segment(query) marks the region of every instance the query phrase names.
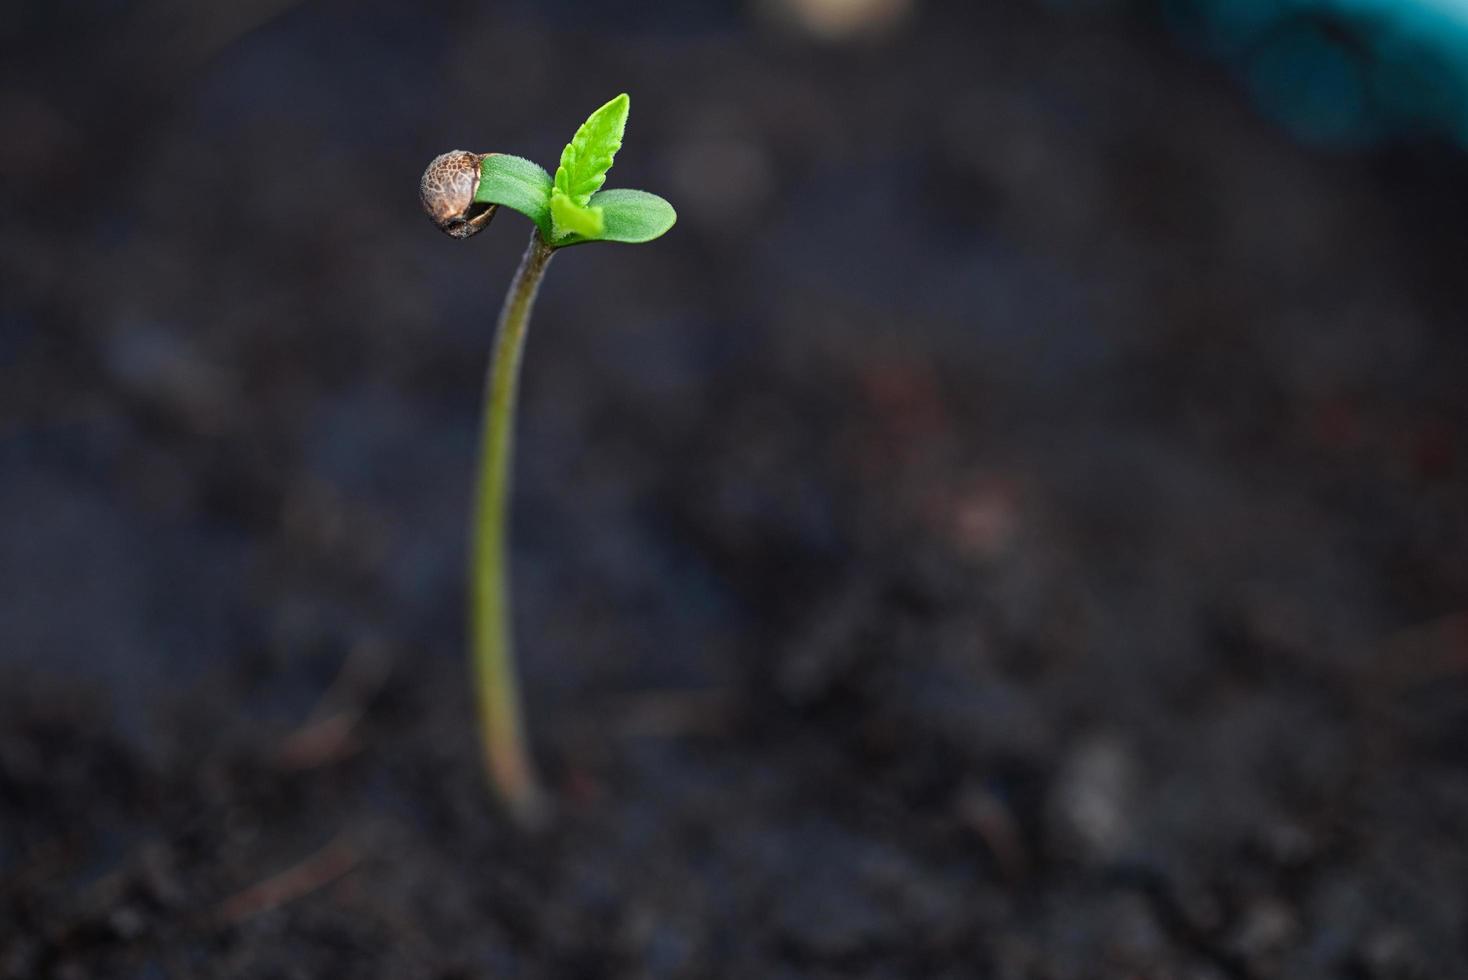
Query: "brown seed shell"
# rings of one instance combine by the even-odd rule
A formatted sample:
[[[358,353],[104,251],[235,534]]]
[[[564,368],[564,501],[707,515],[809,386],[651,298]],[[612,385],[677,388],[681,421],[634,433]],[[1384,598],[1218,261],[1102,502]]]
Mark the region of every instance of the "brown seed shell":
[[[480,177],[480,164],[486,155],[462,150],[455,150],[436,157],[427,167],[420,182],[420,199],[425,211],[440,229],[454,238],[467,238],[487,227],[498,206],[474,201]]]

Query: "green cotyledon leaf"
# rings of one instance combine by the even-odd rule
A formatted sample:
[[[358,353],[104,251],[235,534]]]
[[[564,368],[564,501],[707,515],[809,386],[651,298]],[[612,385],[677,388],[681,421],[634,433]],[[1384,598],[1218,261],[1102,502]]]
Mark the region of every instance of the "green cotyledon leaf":
[[[601,188],[616,152],[621,146],[630,107],[630,97],[625,93],[617,96],[591,114],[578,129],[563,151],[553,184],[578,207],[586,208],[592,195]]]
[[[574,236],[561,243],[566,246],[596,240],[625,243],[643,243],[658,238],[669,230],[676,221],[676,212],[670,204],[660,196],[643,191],[630,189],[612,189],[599,192],[591,198],[590,207],[602,211],[603,229],[599,236]]]
[[[498,204],[524,214],[536,224],[546,241],[550,241],[553,232],[550,199],[553,184],[550,176],[543,168],[529,160],[508,154],[493,153],[485,156],[480,165],[480,179],[474,198],[477,202]]]

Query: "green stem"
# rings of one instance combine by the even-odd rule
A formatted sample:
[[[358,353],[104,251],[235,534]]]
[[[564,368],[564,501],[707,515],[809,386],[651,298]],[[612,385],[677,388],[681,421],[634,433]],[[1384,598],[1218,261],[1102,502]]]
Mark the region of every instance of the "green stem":
[[[500,314],[493,353],[487,376],[470,569],[471,643],[485,759],[491,783],[517,822],[530,827],[543,821],[546,802],[525,739],[511,635],[507,538],[507,524],[517,390],[524,340],[535,298],[554,249],[534,229]]]

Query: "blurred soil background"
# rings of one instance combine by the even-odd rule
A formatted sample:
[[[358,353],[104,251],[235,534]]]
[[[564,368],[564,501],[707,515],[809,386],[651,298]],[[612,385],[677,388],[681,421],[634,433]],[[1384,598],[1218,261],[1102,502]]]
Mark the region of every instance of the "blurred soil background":
[[[1329,113],[1331,73],[1243,75],[1179,4],[876,3],[859,16],[829,4],[258,2],[220,4],[20,3],[0,31],[0,978],[612,977],[1366,980],[1468,977],[1468,168],[1450,133]],[[480,391],[494,313],[530,226],[508,212],[469,244],[447,240],[419,213],[415,186],[425,162],[445,149],[502,150],[549,163],[585,113],[623,89],[634,97],[628,137],[609,184],[660,191],[680,208],[679,226],[654,246],[572,249],[554,261],[526,353],[514,527],[516,622],[532,730],[560,808],[551,830],[526,839],[494,812],[481,777],[463,654],[463,545]],[[1341,23],[1307,18],[1311,37],[1353,51]],[[1273,85],[1306,105],[1255,101]]]

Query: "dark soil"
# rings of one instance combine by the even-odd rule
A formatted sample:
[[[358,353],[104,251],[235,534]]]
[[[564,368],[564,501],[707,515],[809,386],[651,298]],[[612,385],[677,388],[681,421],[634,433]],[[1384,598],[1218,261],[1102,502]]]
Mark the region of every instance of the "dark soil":
[[[109,6],[37,5],[0,26],[0,131],[25,134],[0,152],[0,978],[511,977],[1447,978],[1468,976],[1468,201],[1461,158],[1433,146],[1353,156],[1310,153],[1256,117],[1231,82],[1137,16],[1062,17],[1022,4],[931,6],[890,42],[831,51],[778,37],[733,8],[661,4],[623,15],[561,3],[500,9],[324,1],[251,25]],[[416,211],[416,175],[433,154],[458,146],[551,159],[583,113],[624,87],[635,103],[613,184],[660,190],[680,206],[680,226],[656,246],[570,250],[554,262],[528,349],[516,500],[517,626],[534,740],[559,806],[550,830],[527,838],[496,815],[481,777],[462,657],[463,530],[489,324],[529,225],[509,214],[467,245],[445,239]]]

